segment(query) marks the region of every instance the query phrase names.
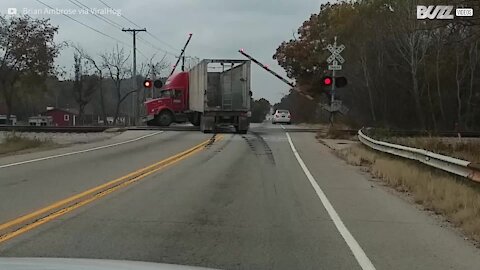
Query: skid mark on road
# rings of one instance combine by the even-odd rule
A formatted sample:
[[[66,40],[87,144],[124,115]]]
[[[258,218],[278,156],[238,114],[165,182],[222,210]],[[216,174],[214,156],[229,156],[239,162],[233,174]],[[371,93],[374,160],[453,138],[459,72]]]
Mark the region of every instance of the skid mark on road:
[[[213,148],[212,147],[213,145],[208,145],[204,148],[211,151],[207,151],[202,161],[204,163],[211,160],[213,158],[218,154],[224,150],[231,142],[235,135],[226,136],[222,135],[220,136],[227,137],[227,138],[223,143],[219,145],[217,143],[215,146],[217,147]]]
[[[272,151],[270,147],[263,137],[257,133],[252,131],[251,133],[252,135],[249,134],[240,136],[246,141],[246,142],[250,148],[254,153],[257,156],[266,156],[269,163],[275,166],[276,164],[274,156]]]

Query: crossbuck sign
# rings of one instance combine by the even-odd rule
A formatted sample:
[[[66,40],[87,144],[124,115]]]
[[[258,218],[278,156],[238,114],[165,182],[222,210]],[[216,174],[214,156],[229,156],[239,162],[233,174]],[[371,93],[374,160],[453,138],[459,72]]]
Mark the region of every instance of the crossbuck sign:
[[[327,47],[331,54],[330,57],[327,58],[327,62],[331,64],[328,67],[329,70],[342,70],[342,66],[341,66],[345,61],[343,57],[339,54],[345,49],[344,45],[337,46],[336,43],[334,45],[329,44]]]

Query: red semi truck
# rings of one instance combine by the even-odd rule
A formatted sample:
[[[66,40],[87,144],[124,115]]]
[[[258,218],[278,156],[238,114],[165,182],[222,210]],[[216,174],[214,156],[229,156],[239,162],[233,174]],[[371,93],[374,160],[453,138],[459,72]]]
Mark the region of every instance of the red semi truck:
[[[228,60],[206,59],[187,72],[181,72],[174,74],[168,78],[165,84],[160,90],[159,97],[145,102],[146,116],[143,121],[148,125],[157,126],[168,126],[172,123],[189,121],[196,126],[200,126],[200,130],[206,133],[215,131],[216,127],[223,125],[232,125],[238,133],[247,133],[249,125],[251,93],[250,88],[250,60]]]

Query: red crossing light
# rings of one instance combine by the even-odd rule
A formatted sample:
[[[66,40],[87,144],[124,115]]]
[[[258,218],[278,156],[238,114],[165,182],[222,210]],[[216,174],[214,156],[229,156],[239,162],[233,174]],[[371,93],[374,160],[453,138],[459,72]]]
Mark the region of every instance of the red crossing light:
[[[332,77],[326,76],[328,77],[324,77],[322,81],[324,86],[331,86],[333,82],[333,81]]]
[[[145,80],[143,84],[145,88],[151,88],[152,86],[153,85],[151,80]]]

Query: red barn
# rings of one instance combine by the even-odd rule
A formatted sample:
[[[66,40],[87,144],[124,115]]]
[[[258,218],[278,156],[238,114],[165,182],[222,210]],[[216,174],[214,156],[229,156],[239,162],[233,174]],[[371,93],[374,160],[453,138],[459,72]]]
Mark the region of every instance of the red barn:
[[[53,121],[53,125],[56,126],[72,126],[76,125],[76,119],[77,113],[70,110],[55,108],[51,107],[47,107],[47,110],[44,112],[40,114],[46,116],[51,116]]]

